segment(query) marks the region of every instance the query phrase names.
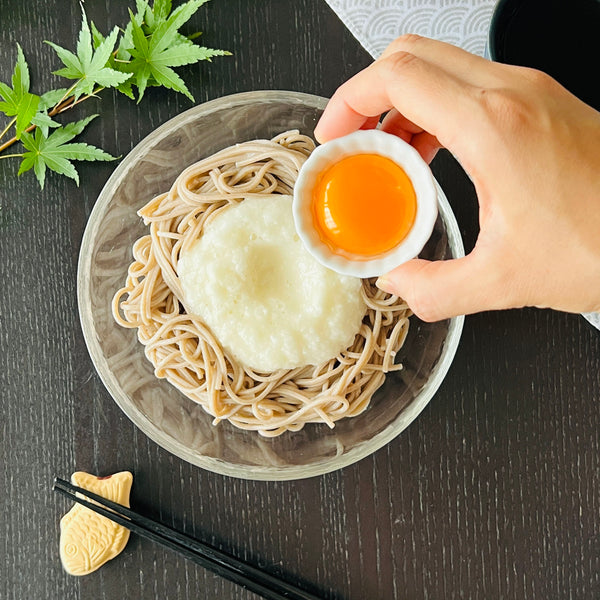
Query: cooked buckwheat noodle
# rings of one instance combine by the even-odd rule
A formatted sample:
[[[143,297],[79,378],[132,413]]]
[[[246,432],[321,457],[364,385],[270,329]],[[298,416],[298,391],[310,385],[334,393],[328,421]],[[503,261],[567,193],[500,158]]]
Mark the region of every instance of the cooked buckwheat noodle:
[[[151,232],[134,243],[133,250],[134,261],[129,268],[125,286],[115,294],[112,307],[115,320],[124,327],[134,328],[157,377],[164,378],[213,416],[215,424],[225,419],[241,429],[254,430],[267,437],[301,429],[307,423],[321,422],[333,427],[337,420],[358,415],[366,409],[375,391],[382,385],[386,373],[403,368],[394,359],[408,332],[410,311],[404,301],[379,290],[372,280],[363,280],[362,295],[367,307],[364,319],[352,345],[337,356],[321,364],[263,373],[250,369],[225,352],[216,338],[200,318],[187,310],[177,270],[179,256],[202,234],[204,228],[227,206],[250,197],[291,193],[300,168],[314,147],[314,141],[296,131],[288,131],[270,140],[248,141],[223,150],[190,166],[181,173],[169,191],[156,197],[138,212]]]

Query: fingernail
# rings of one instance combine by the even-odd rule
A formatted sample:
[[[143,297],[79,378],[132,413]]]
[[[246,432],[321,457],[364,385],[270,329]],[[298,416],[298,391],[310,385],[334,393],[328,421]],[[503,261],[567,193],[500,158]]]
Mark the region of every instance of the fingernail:
[[[321,132],[320,121],[316,126],[314,130],[314,137],[318,143],[323,143],[326,141],[322,136]]]
[[[384,276],[382,276],[377,279],[375,283],[378,288],[383,291],[387,293],[393,294],[394,292],[392,282]]]

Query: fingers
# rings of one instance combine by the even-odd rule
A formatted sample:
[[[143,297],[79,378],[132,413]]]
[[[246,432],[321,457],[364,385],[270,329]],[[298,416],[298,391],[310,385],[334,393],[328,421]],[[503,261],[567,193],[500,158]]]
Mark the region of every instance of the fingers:
[[[421,128],[410,121],[395,109],[391,109],[382,121],[381,130],[399,137],[408,143],[412,144],[415,149],[419,152],[424,160],[428,163],[434,158],[441,145],[436,138]]]
[[[435,321],[460,315],[473,313],[483,310],[506,308],[511,304],[506,285],[501,286],[489,264],[476,255],[472,254],[466,257],[452,260],[431,262],[419,259],[415,259],[404,264],[378,279],[377,285],[385,291],[402,297],[418,317],[425,321]]]
[[[381,130],[399,137],[408,143],[415,134],[422,133],[423,129],[409,120],[396,109],[392,108],[386,115],[382,121],[381,126]]]
[[[402,36],[391,42],[378,60],[384,59],[397,52],[407,52],[415,55],[463,81],[481,87],[495,84],[500,76],[501,69],[499,65],[479,56],[470,53],[454,45],[436,40],[412,34]]]
[[[413,136],[413,137],[410,143],[419,153],[425,162],[430,163],[436,155],[439,149],[442,147],[436,137],[426,132]]]
[[[385,58],[377,61],[343,84],[331,99],[315,130],[315,136],[322,142],[348,134],[364,126],[368,120],[378,116],[394,107],[409,121],[438,139],[441,144],[450,147],[461,138],[466,122],[472,121],[474,97],[469,93],[469,87],[455,77],[438,66],[406,52],[396,52]]]
[[[365,121],[361,127],[361,129],[372,129],[376,128],[379,122],[379,116],[374,116],[376,117],[371,117],[365,120]]]

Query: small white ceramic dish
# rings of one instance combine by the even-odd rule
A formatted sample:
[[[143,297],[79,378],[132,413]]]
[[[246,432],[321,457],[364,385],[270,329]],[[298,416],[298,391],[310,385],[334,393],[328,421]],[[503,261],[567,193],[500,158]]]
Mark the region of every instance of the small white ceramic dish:
[[[362,130],[328,142],[316,148],[303,166],[294,188],[293,212],[296,229],[306,248],[320,263],[341,274],[364,278],[382,275],[418,255],[431,235],[438,213],[437,193],[434,178],[427,164],[413,147],[396,136],[377,130]],[[398,245],[386,252],[373,257],[350,257],[335,253],[321,239],[313,221],[312,205],[313,199],[312,193],[320,175],[332,165],[349,156],[358,154],[375,154],[389,158],[403,169],[413,184],[417,201],[417,210],[414,224],[407,235]]]

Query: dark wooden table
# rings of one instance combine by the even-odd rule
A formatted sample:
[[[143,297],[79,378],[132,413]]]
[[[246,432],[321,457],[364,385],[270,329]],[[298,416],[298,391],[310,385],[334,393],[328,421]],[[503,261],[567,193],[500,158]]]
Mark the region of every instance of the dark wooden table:
[[[0,599],[246,599],[254,596],[173,554],[134,536],[121,556],[91,575],[76,579],[62,572],[58,554],[59,520],[69,504],[50,491],[53,477],[84,469],[100,475],[127,468],[135,473],[132,501],[135,507],[268,569],[302,581],[325,598],[365,600],[379,598],[600,599],[600,334],[580,316],[537,310],[497,312],[467,318],[461,343],[450,373],[428,408],[401,436],[374,455],[341,471],[304,481],[276,483],[242,481],[206,472],[179,460],[150,441],[130,423],[104,389],[88,357],[79,324],[76,300],[76,263],[86,219],[114,164],[81,165],[81,186],[51,174],[42,193],[30,173],[17,179],[14,159],[0,160],[0,407]],[[201,9],[190,28],[202,28],[206,45],[231,49],[233,56],[181,70],[198,102],[243,90],[288,89],[327,95],[371,60],[322,0],[215,0]],[[30,63],[34,90],[50,85],[57,62],[45,39],[74,48],[81,12],[76,1],[49,0],[26,3],[0,0],[0,80],[8,81],[19,41]],[[107,91],[80,114],[100,113],[83,138],[124,156],[144,135],[191,105],[183,96],[153,89],[139,106]],[[468,251],[477,233],[476,197],[467,177],[448,153],[441,153],[432,166],[457,215]],[[86,11],[101,29],[126,21],[126,1],[86,0]]]

